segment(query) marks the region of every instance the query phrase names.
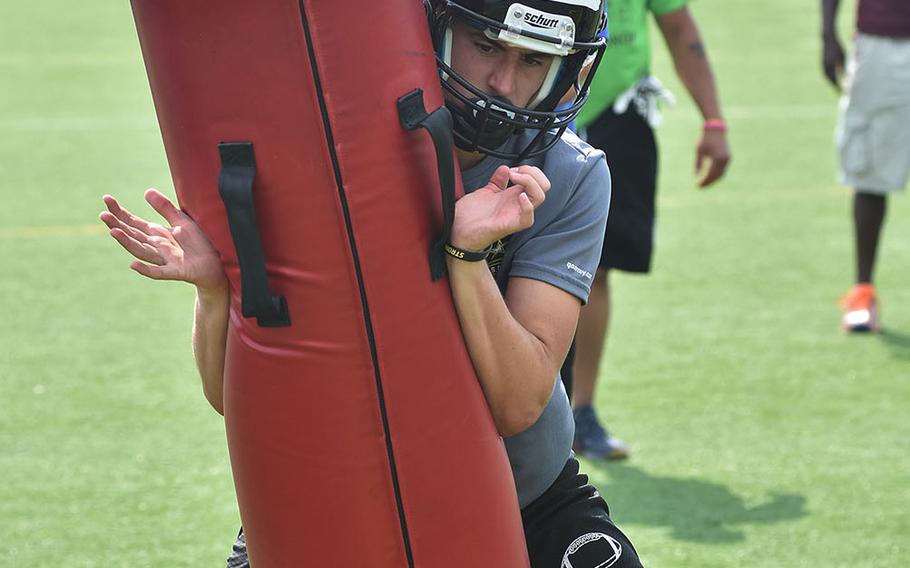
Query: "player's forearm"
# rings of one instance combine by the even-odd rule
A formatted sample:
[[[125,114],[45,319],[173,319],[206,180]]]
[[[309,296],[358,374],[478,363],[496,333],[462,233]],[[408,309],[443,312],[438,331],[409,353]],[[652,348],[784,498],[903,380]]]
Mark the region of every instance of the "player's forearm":
[[[451,259],[449,263],[450,284],[462,330],[474,368],[483,389],[494,420],[501,435],[507,437],[525,430],[537,420],[549,400],[558,369],[551,361],[559,358],[550,354],[547,345],[524,328],[511,314],[486,264],[482,262],[472,263]]]
[[[206,399],[219,414],[224,414],[223,391],[223,383],[230,295],[227,286],[214,290],[205,290],[197,288],[197,292],[192,340],[193,351]]]
[[[722,117],[715,80],[699,30],[687,7],[658,17],[657,21],[671,54],[677,74],[690,94],[705,119]]]
[[[836,20],[840,2],[840,0],[821,0],[822,22],[822,33],[823,37],[836,37]]]

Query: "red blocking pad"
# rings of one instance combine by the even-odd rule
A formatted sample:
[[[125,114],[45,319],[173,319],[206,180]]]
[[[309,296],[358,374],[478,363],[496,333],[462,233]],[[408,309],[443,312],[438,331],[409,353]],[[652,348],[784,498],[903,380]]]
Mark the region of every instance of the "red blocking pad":
[[[132,0],[133,10],[168,159],[181,207],[197,221],[220,252],[232,291],[225,380],[225,422],[238,501],[253,567],[346,566],[456,568],[529,566],[511,470],[465,349],[446,280],[432,281],[426,256],[443,223],[434,144],[424,131],[407,132],[400,125],[396,100],[419,87],[429,112],[443,105],[423,4],[418,0],[374,2],[199,0]]]

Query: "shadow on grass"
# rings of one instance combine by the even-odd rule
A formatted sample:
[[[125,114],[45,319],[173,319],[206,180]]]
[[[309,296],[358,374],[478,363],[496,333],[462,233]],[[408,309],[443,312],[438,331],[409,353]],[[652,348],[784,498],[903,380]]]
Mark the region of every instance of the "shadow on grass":
[[[879,335],[882,341],[891,351],[894,357],[904,360],[910,360],[910,335],[896,331],[891,329],[883,328]]]
[[[722,485],[691,478],[657,477],[629,464],[588,462],[587,467],[602,471],[610,481],[604,486],[598,488],[607,500],[619,524],[636,524],[669,528],[674,539],[711,544],[721,544],[743,541],[746,533],[738,527],[744,525],[777,523],[797,519],[807,515],[805,496],[792,493],[771,493],[765,502],[754,506],[748,506],[743,499]]]

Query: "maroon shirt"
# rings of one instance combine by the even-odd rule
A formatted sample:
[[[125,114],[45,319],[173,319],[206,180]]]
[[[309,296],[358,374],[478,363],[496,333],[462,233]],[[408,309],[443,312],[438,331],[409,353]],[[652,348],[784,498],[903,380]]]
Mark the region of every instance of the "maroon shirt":
[[[898,38],[910,38],[910,0],[860,0],[858,6],[857,27],[859,32],[871,35]]]

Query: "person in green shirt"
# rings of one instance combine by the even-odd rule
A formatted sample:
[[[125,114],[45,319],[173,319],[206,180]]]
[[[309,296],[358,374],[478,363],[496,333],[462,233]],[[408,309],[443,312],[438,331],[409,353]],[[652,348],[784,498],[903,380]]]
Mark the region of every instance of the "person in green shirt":
[[[602,256],[588,303],[581,311],[575,342],[562,369],[562,377],[573,396],[575,423],[575,451],[590,458],[622,459],[628,456],[627,444],[609,434],[600,422],[592,405],[611,308],[608,277],[611,268],[634,273],[649,273],[651,262],[658,158],[653,130],[659,123],[658,100],[672,100],[671,96],[650,73],[650,45],[648,15],[653,15],[669,49],[677,74],[696,104],[704,119],[703,128],[696,145],[696,174],[698,187],[708,187],[723,175],[731,157],[712,70],[698,29],[685,0],[609,0],[609,45],[593,80],[589,99],[578,118],[579,133],[591,145],[605,151],[613,182],[613,195]]]

